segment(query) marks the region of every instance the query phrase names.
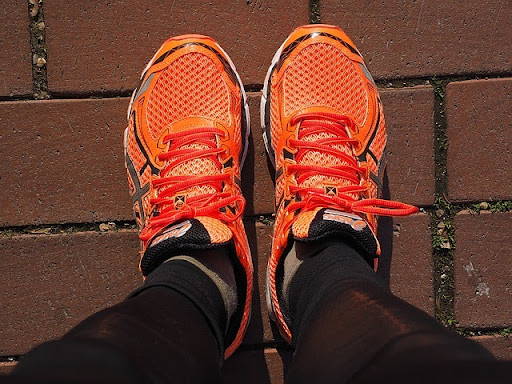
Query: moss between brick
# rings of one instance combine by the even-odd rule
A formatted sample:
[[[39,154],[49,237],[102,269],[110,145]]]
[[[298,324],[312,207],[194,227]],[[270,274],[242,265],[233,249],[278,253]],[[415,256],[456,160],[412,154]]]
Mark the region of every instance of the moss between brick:
[[[28,0],[28,10],[30,21],[30,37],[32,54],[33,58],[32,63],[33,91],[35,99],[45,99],[49,98],[48,91],[47,68],[48,59],[45,33],[46,27],[44,20],[43,7],[43,0]]]

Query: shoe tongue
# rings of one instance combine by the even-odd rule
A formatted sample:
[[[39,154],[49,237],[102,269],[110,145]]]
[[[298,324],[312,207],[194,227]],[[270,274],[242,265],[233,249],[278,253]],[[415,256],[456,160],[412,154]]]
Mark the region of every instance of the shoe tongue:
[[[298,164],[313,166],[329,167],[345,165],[349,165],[346,161],[331,153],[317,151],[308,149]],[[323,175],[319,174],[308,177],[300,183],[299,187],[309,188],[310,187],[341,187],[351,185],[351,182],[344,178]],[[340,136],[326,131],[304,135],[301,139],[302,141],[311,142],[316,142],[319,140],[336,138]],[[352,148],[349,144],[345,143],[340,144],[326,144],[330,147],[336,150],[344,153],[350,156],[354,156]],[[320,122],[334,125],[333,121],[322,121]],[[348,193],[348,195],[357,199],[357,195]],[[348,132],[346,136],[348,137]]]
[[[164,228],[152,239],[145,252],[141,260],[141,269],[144,275],[148,274],[155,268],[170,257],[174,255],[178,255],[189,250],[194,250],[212,248],[223,246],[230,242],[233,237],[232,232],[228,226],[220,220],[209,217],[196,217],[196,218],[174,223]]]
[[[202,176],[218,174],[220,172],[218,164],[210,158],[202,157],[200,158],[194,158],[184,162],[172,168],[167,174],[167,176]],[[176,122],[169,126],[169,131],[176,132],[191,130],[195,128],[206,127],[216,127],[218,123],[210,119],[199,117],[189,117]],[[177,191],[176,196],[182,196],[191,197],[205,194],[216,193],[216,189],[209,185],[194,185],[182,191]],[[203,143],[190,143],[175,149],[193,150],[203,150],[211,147]],[[165,186],[160,191],[165,191]]]
[[[322,240],[333,237],[353,242],[358,247],[371,256],[376,255],[379,248],[378,240],[366,221],[361,217],[355,214],[326,208],[317,208],[314,210],[301,212],[295,220],[291,230],[295,240],[303,242],[308,242]]]

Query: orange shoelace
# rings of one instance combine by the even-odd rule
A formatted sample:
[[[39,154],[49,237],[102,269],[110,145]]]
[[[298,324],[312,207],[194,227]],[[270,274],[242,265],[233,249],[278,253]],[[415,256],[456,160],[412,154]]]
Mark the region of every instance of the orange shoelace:
[[[335,209],[351,213],[359,213],[389,216],[404,216],[417,212],[418,208],[411,205],[399,202],[374,198],[362,199],[353,197],[354,195],[358,197],[368,190],[366,186],[360,185],[361,176],[367,175],[367,169],[359,166],[355,157],[336,149],[333,145],[344,145],[353,147],[359,145],[358,140],[349,137],[346,130],[355,131],[355,124],[349,117],[339,114],[319,112],[317,113],[307,113],[296,115],[291,121],[291,125],[300,124],[301,128],[297,140],[290,140],[291,145],[298,149],[296,159],[298,164],[288,165],[288,172],[295,175],[298,186],[291,186],[290,191],[299,197],[298,201],[290,204],[287,208],[289,212],[300,210],[308,211],[318,207]],[[316,175],[338,178],[347,181],[347,185],[337,188],[337,195],[328,195],[323,188],[307,187],[300,187],[301,183],[308,178]],[[346,165],[323,166],[299,164],[306,152],[313,151],[330,154],[344,161]],[[304,141],[305,136],[328,132],[334,136],[313,141]]]
[[[230,173],[220,173],[222,166],[218,158],[219,154],[226,150],[217,147],[216,136],[224,136],[223,130],[212,127],[201,127],[166,135],[163,140],[164,144],[170,143],[168,151],[159,155],[159,160],[169,161],[160,173],[160,177],[152,180],[152,186],[159,190],[158,197],[149,199],[152,206],[152,211],[159,213],[151,217],[139,236],[141,240],[145,241],[149,240],[163,228],[175,222],[200,216],[214,217],[222,221],[229,222],[237,220],[244,211],[245,199],[239,194],[234,195],[226,192],[222,192],[224,183],[229,182],[232,177]],[[209,158],[219,167],[219,174],[198,176],[191,175],[181,176],[166,176],[175,167],[188,161],[200,158]],[[182,205],[177,208],[172,197],[178,192],[187,190],[192,187],[208,185],[215,189],[216,193],[207,193],[186,198]],[[236,206],[236,213],[231,215],[221,212],[221,209],[228,206]],[[182,148],[192,144],[200,144],[204,149]]]

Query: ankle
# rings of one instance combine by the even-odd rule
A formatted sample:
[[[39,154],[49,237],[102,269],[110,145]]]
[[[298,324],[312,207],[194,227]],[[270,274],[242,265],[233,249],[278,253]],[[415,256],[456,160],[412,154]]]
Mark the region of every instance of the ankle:
[[[335,288],[341,286],[346,282],[359,282],[374,284],[382,286],[382,282],[368,264],[363,256],[347,243],[333,240],[308,243],[296,242],[291,252],[286,255],[283,264],[283,283],[281,293],[285,310],[292,326],[292,334],[297,335],[301,328],[304,321],[315,308],[319,302]],[[291,262],[286,260],[289,256],[297,261]],[[291,265],[296,269],[286,268]]]

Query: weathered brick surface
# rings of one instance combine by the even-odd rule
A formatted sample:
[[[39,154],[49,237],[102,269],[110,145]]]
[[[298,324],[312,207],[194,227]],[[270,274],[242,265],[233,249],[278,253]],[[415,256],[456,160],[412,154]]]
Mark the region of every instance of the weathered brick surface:
[[[0,103],[0,125],[3,133],[0,137],[0,145],[11,150],[4,152],[2,158],[4,165],[0,174],[6,185],[0,193],[0,204],[3,208],[0,225],[20,225],[46,223],[83,222],[109,220],[128,220],[132,218],[131,206],[128,194],[122,147],[122,132],[125,126],[125,109],[128,103],[128,98],[17,102]],[[273,211],[273,185],[267,167],[267,163],[256,106],[259,102],[259,93],[254,93],[249,98],[254,118],[251,124],[253,131],[243,175],[245,195],[248,201],[246,215],[269,213]]]
[[[472,338],[472,339],[480,343],[492,353],[497,358],[501,360],[512,360],[512,337],[508,336],[480,336]]]
[[[512,58],[509,52],[512,50],[512,27],[509,21],[512,17],[512,8],[499,0],[452,2],[454,1],[427,1],[405,2],[397,0],[376,2],[368,0],[352,0],[348,1],[325,0],[321,1],[321,21],[325,23],[336,24],[344,28],[364,55],[370,68],[377,78],[393,78],[427,76],[435,74],[504,72],[512,70]]]
[[[512,282],[510,278],[512,274],[512,265],[510,258],[509,242],[512,235],[511,222],[512,224],[512,212],[507,213],[483,213],[479,215],[460,214],[456,216],[455,220],[457,240],[457,247],[455,251],[455,316],[461,327],[499,327],[512,325]]]
[[[132,231],[111,233],[81,233],[45,236],[17,236],[10,238],[4,237],[0,239],[0,262],[3,279],[2,308],[0,312],[0,355],[9,356],[20,354],[39,343],[59,336],[83,319],[97,310],[116,303],[122,299],[141,282],[141,277],[136,267],[138,262],[136,234]]]
[[[32,93],[32,69],[31,64],[32,58],[30,44],[28,10],[28,6],[26,1],[17,0],[4,2],[0,8],[0,85],[0,96],[26,95]]]
[[[229,359],[226,362],[223,368],[223,374],[225,383],[270,384],[282,384],[284,381],[284,367],[291,361],[291,351],[271,348],[272,349],[245,351],[239,351]]]
[[[449,146],[448,151],[448,173],[449,177],[448,190],[450,199],[457,200],[471,200],[512,199],[512,190],[510,183],[512,176],[512,126],[510,122],[512,118],[512,79],[474,80],[447,84],[447,114]]]
[[[9,150],[2,151],[0,176],[2,180],[0,225],[94,221],[106,219],[125,219],[131,217],[123,155],[123,130],[126,123],[125,111],[128,103],[126,99],[108,99],[96,100],[26,101],[0,103],[0,146]]]
[[[45,18],[48,26],[47,39],[50,59],[48,67],[49,90],[57,92],[88,92],[106,90],[125,90],[134,88],[141,71],[163,41],[168,37],[183,34],[196,33],[210,35],[218,41],[232,58],[246,84],[261,84],[274,52],[295,26],[308,22],[308,0],[280,0],[263,3],[259,1],[224,1],[214,2],[182,1],[164,2],[156,0],[145,1],[143,6],[138,1],[82,2],[71,5],[67,0],[53,0],[45,3]]]
[[[127,98],[102,99],[6,102],[0,104],[0,124],[4,133],[0,138],[0,145],[13,149],[3,154],[2,159],[5,165],[0,172],[5,184],[0,196],[3,213],[0,219],[0,225],[17,225],[114,220],[130,220],[132,216],[127,188],[122,147],[122,134],[125,124],[125,109],[128,102]],[[417,204],[427,205],[432,203],[433,189],[431,107],[431,94],[429,88],[420,87],[406,90],[387,90],[382,92],[387,114],[390,136],[388,151],[390,162],[389,172],[391,197]],[[252,117],[252,135],[247,160],[243,172],[244,193],[248,202],[246,214],[251,215],[273,212],[273,187],[261,133],[258,109],[260,93],[250,93],[249,98]],[[417,107],[413,114],[407,109],[411,102]]]
[[[249,150],[244,167],[242,178],[244,194],[247,203],[246,208],[246,215],[258,214],[271,213],[274,211],[274,187],[271,174],[271,169],[268,165],[267,156],[263,140],[260,119],[260,104],[261,92],[248,94],[251,122],[251,135],[249,141]]]
[[[383,253],[380,266],[380,274],[389,279],[390,287],[394,294],[408,302],[432,315],[434,314],[434,307],[432,277],[432,254],[431,239],[429,227],[430,219],[428,215],[420,214],[414,216],[393,218],[392,231],[388,219],[381,220],[379,230]]]
[[[388,162],[388,173],[391,198],[419,205],[432,205],[434,197],[434,165],[433,142],[433,91],[431,86],[420,86],[416,87],[388,90],[384,90],[380,92],[384,108],[388,131],[388,144],[387,148]]]

